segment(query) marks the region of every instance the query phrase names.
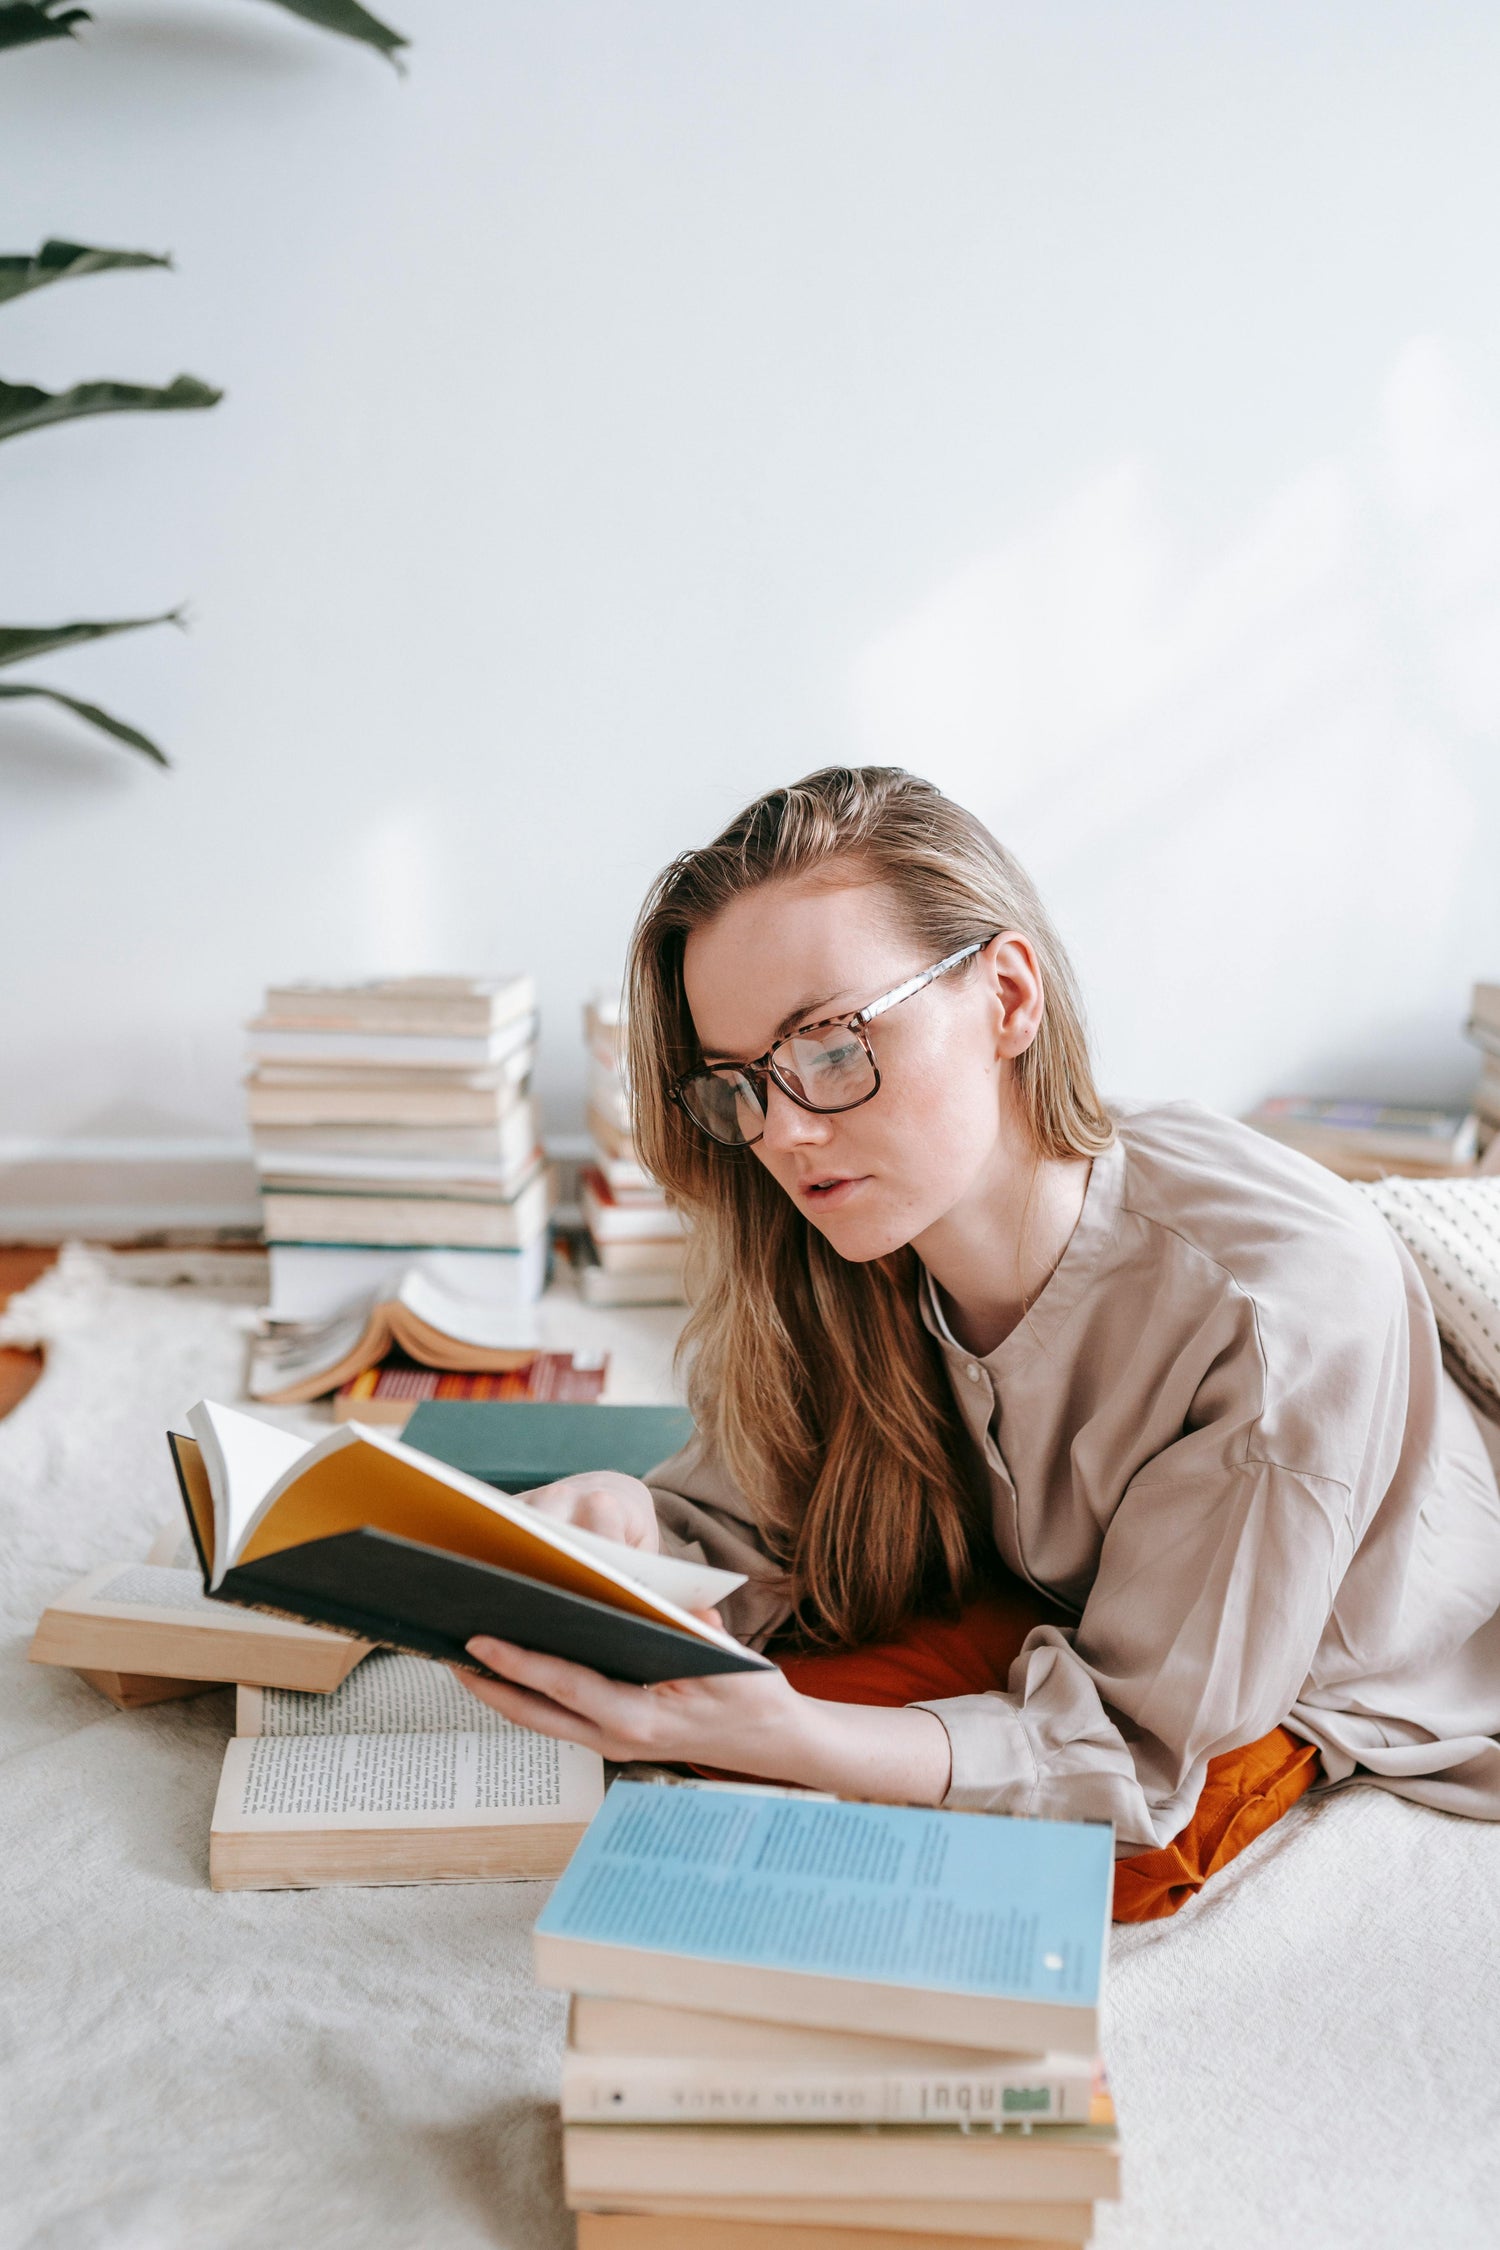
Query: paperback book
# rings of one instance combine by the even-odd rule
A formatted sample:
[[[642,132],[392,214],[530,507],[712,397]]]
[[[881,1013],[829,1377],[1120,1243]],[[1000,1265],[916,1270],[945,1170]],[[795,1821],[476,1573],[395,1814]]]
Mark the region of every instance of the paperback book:
[[[369,1652],[369,1641],[295,1619],[264,1615],[208,1599],[197,1571],[140,1562],[99,1567],[53,1600],[39,1622],[28,1653],[32,1662],[70,1667],[123,1708],[197,1692],[206,1685],[238,1681],[322,1694],[337,1688]]]
[[[770,1796],[748,1788],[693,1789],[619,1781],[535,1927],[534,1954],[539,1981],[554,1988],[793,2024],[1026,2053],[1095,2053],[1113,1878],[1113,1837],[1109,1825],[970,1816],[920,1808]]]
[[[406,1654],[380,1651],[334,1694],[318,1698],[241,1686],[237,1694],[236,1735],[227,1750],[210,1832],[210,1881],[217,1890],[550,1877],[559,1873],[603,1798],[603,1763],[595,1753],[514,1725],[467,1694],[446,1667]]]
[[[428,1368],[498,1373],[522,1371],[538,1356],[540,1347],[536,1316],[530,1308],[490,1304],[461,1295],[414,1267],[402,1274],[394,1293],[373,1303],[350,1306],[324,1321],[290,1322],[267,1319],[252,1346],[248,1384],[251,1396],[266,1403],[291,1404],[319,1398],[379,1364],[396,1348]]]

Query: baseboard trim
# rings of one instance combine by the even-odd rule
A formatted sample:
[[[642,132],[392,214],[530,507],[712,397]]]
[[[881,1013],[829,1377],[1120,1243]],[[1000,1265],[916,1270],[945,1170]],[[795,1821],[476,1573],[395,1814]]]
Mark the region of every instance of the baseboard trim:
[[[45,1244],[75,1238],[115,1244],[242,1243],[260,1238],[259,1201],[249,1139],[202,1137],[0,1137],[0,1244]],[[592,1145],[582,1135],[548,1137],[547,1154],[561,1167],[572,1168]]]

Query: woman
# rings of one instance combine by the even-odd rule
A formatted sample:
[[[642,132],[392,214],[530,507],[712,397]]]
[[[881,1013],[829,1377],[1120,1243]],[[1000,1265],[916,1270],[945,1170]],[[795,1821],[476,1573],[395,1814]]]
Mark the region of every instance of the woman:
[[[831,769],[755,802],[710,846],[673,862],[646,901],[631,948],[630,1059],[640,1157],[692,1219],[697,1293],[685,1334],[698,1439],[644,1483],[619,1475],[572,1478],[532,1496],[537,1507],[643,1546],[690,1553],[750,1574],[724,1611],[738,1637],[788,1654],[781,1672],[635,1688],[490,1640],[472,1649],[508,1683],[466,1683],[510,1718],[623,1759],[681,1760],[855,1795],[980,1810],[1113,1820],[1122,1854],[1164,1848],[1194,1818],[1211,1760],[1279,1740],[1296,1770],[1267,1817],[1315,1777],[1368,1780],[1449,1811],[1500,1818],[1500,1500],[1474,1416],[1442,1368],[1431,1308],[1404,1248],[1356,1192],[1303,1157],[1186,1103],[1107,1113],[1095,1092],[1071,970],[1027,877],[978,822],[929,785],[895,769]],[[886,1710],[837,1696],[838,1662],[809,1652],[909,1644],[914,1621],[948,1614],[943,1691]]]

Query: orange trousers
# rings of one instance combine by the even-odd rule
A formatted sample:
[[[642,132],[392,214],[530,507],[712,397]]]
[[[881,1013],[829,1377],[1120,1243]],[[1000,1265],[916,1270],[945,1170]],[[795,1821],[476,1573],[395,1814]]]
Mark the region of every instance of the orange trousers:
[[[967,1605],[956,1620],[918,1619],[892,1642],[850,1651],[799,1654],[790,1649],[774,1651],[789,1682],[802,1693],[825,1700],[887,1706],[1001,1688],[1028,1632],[1040,1622],[1064,1622],[1064,1614],[1016,1579],[1002,1589]],[[1317,1752],[1279,1726],[1256,1742],[1212,1759],[1193,1819],[1170,1844],[1116,1861],[1113,1916],[1117,1922],[1142,1922],[1169,1916],[1289,1808],[1316,1779]]]

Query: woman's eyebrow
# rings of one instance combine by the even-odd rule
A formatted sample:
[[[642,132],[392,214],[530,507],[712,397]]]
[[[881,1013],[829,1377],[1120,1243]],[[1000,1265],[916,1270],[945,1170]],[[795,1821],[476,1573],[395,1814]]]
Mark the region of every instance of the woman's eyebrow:
[[[837,991],[827,996],[806,998],[790,1011],[780,1020],[772,1037],[770,1045],[798,1026],[822,1019],[837,1000],[849,997],[847,991]],[[704,1062],[737,1062],[745,1058],[729,1055],[721,1050],[705,1047],[703,1051]]]

